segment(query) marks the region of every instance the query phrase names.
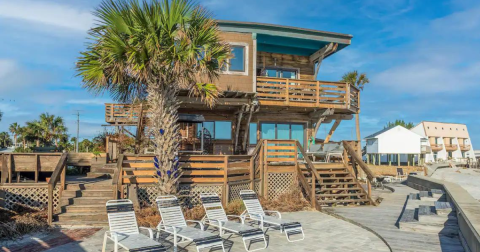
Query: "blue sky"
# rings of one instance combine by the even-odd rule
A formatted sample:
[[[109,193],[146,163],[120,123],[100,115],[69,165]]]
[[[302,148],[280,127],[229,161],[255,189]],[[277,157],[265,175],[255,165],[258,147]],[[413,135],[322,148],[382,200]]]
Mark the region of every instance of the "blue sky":
[[[352,45],[324,61],[320,70],[319,80],[339,80],[344,72],[355,70],[367,73],[371,82],[361,94],[361,131],[363,137],[383,128],[386,122],[397,119],[418,123],[422,120],[463,123],[467,124],[475,148],[480,149],[480,85],[480,49],[480,2],[473,0],[442,1],[438,0],[359,0],[355,1],[339,0],[293,1],[279,0],[274,1],[252,0],[234,1],[226,0],[205,0],[199,2],[212,11],[217,19],[273,23],[350,34],[354,36]],[[74,64],[79,54],[85,47],[86,33],[94,21],[91,12],[101,1],[19,0],[0,0],[0,29],[2,36],[0,43],[0,110],[4,112],[4,117],[0,124],[0,131],[6,130],[11,122],[23,123],[36,118],[42,112],[48,112],[65,117],[71,135],[76,134],[75,110],[81,110],[80,138],[91,138],[104,129],[99,125],[104,124],[103,103],[111,101],[107,95],[95,97],[82,89],[80,79],[75,77]],[[354,138],[354,123],[343,122],[335,134],[334,140]],[[320,129],[319,138],[329,129],[327,124]]]

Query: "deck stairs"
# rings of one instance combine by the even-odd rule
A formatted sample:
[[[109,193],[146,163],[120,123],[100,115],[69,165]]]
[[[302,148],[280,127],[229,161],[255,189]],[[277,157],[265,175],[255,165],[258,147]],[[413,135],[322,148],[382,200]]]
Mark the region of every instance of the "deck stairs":
[[[365,189],[352,172],[351,166],[349,169],[343,162],[337,162],[335,163],[313,163],[313,164],[321,179],[319,182],[315,179],[315,193],[317,201],[321,206],[362,205],[372,205],[374,204],[373,200],[369,197]],[[311,173],[307,171],[306,167],[307,163],[299,163],[300,167],[308,183],[313,189]]]
[[[55,217],[54,225],[65,226],[104,226],[108,225],[107,215],[105,205],[107,201],[113,199],[113,195],[111,183],[93,182],[88,183],[79,183],[67,184],[65,189],[62,194],[60,201],[60,212]]]
[[[401,230],[423,232],[443,235],[451,237],[458,236],[459,229],[458,227],[458,223],[454,206],[447,201],[445,194],[442,190],[435,189],[430,191],[422,191],[418,193],[412,193],[409,195],[403,212],[398,223]]]
[[[117,168],[117,164],[115,163],[108,163],[106,164],[96,165],[92,165],[90,169],[90,172],[87,173],[87,177],[90,178],[112,178],[115,170]]]

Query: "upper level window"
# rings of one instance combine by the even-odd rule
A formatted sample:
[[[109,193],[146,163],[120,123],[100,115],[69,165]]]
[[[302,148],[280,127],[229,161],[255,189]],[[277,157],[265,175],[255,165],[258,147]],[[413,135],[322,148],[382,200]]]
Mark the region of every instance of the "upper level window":
[[[294,69],[290,69],[274,67],[267,67],[264,69],[258,69],[257,74],[257,75],[262,76],[278,78],[298,79],[298,70]]]
[[[231,121],[206,121],[208,122],[203,122],[203,127],[208,133],[212,139],[223,140],[231,140],[232,138],[232,125]],[[197,133],[199,136],[201,131],[202,125],[202,123],[199,123],[197,129]]]
[[[248,63],[248,46],[247,44],[239,43],[231,43],[230,47],[231,49],[231,58],[228,59],[226,63],[222,68],[223,73],[226,74],[234,74],[247,75]]]

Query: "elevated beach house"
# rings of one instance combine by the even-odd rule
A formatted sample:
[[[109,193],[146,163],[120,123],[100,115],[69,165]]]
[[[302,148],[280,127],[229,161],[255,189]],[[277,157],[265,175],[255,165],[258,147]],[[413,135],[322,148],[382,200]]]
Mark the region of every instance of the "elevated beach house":
[[[360,153],[360,132],[358,127],[360,108],[360,92],[356,87],[347,83],[319,80],[322,63],[351,44],[352,35],[276,25],[244,22],[218,21],[223,40],[230,43],[232,55],[216,83],[222,92],[215,107],[210,109],[199,98],[188,96],[188,90],[181,91],[178,97],[181,101],[179,121],[182,139],[179,158],[183,173],[179,180],[180,191],[189,205],[199,203],[199,193],[218,193],[224,204],[239,198],[240,190],[249,189],[254,190],[262,197],[273,199],[290,190],[292,186],[301,187],[308,201],[316,208],[335,204],[356,205],[374,205],[369,185],[374,176],[362,160]],[[90,173],[95,176],[105,175],[112,178],[112,183],[108,184],[82,186],[81,181],[74,185],[69,184],[69,177],[65,175],[65,165],[72,164],[69,155],[38,157],[33,154],[25,154],[20,158],[16,154],[0,156],[2,163],[1,175],[6,205],[10,206],[11,199],[20,200],[26,197],[14,197],[22,183],[21,174],[29,172],[50,171],[48,186],[41,176],[30,189],[22,189],[34,194],[40,193],[38,185],[44,183],[43,196],[38,198],[48,202],[50,220],[68,224],[79,216],[73,211],[87,203],[92,206],[81,217],[83,221],[106,221],[105,204],[107,199],[126,198],[152,204],[157,196],[153,186],[157,181],[156,172],[149,146],[148,127],[150,109],[144,104],[105,104],[105,119],[108,126],[116,127],[118,133],[136,137],[136,153],[124,153],[121,138],[118,134],[107,137],[107,164],[100,168],[92,166]],[[321,123],[334,122],[324,142],[329,142],[336,129],[342,121],[356,119],[357,130],[356,138],[338,144],[342,158],[333,158],[328,162],[313,162],[308,151],[309,139],[315,138]],[[98,194],[87,190],[105,190],[100,199]],[[317,145],[323,143],[316,142],[318,151],[326,151]]]

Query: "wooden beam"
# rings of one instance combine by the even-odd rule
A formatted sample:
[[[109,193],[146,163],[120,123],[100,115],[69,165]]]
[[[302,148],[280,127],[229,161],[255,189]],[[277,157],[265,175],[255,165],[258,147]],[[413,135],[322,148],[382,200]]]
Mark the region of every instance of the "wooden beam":
[[[246,108],[246,105],[243,105],[239,111],[237,113],[237,124],[235,130],[234,148],[234,154],[236,153],[238,144],[238,138],[240,130],[241,122],[243,115],[244,112]]]
[[[319,117],[316,123],[315,128],[313,133],[312,131],[312,136],[315,138],[317,134],[319,128],[321,124],[325,119],[328,115],[332,115],[334,113],[334,109],[325,109],[321,115]]]
[[[324,143],[328,143],[329,142],[331,137],[341,122],[343,120],[335,120],[335,122],[332,126],[326,138],[325,139]]]
[[[252,116],[255,109],[255,105],[253,104],[252,103],[249,107],[249,115],[246,123],[246,127],[244,132],[243,143],[243,151],[245,151],[246,153],[247,147],[248,138],[249,130],[249,125],[251,121]]]
[[[324,58],[331,54],[335,52],[338,46],[338,44],[330,43],[317,51],[311,55],[310,55],[309,59],[311,63],[313,63],[317,62],[317,67],[316,65],[314,76],[314,80],[316,80],[318,75],[319,70],[322,62]]]
[[[358,150],[357,150],[360,155],[361,153],[361,144],[362,146],[361,142],[360,127],[359,118],[359,114],[355,114],[356,133],[357,141],[359,142],[358,146]]]

